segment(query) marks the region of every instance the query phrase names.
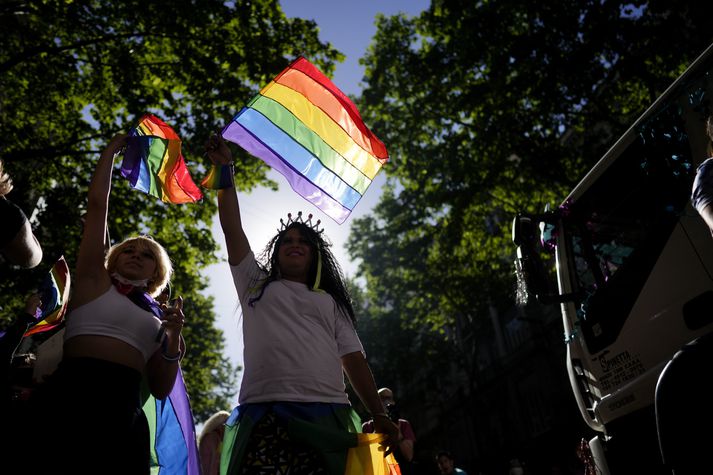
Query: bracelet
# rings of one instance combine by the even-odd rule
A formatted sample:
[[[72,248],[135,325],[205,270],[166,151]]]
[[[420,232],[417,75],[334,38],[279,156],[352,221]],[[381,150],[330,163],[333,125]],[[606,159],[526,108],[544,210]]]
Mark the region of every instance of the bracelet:
[[[167,361],[172,362],[178,362],[181,358],[181,352],[179,351],[176,355],[172,356],[168,355],[162,351],[161,354],[162,358]]]
[[[213,165],[207,176],[202,180],[201,185],[208,189],[216,190],[230,188],[234,186],[234,172],[233,163],[222,165]]]

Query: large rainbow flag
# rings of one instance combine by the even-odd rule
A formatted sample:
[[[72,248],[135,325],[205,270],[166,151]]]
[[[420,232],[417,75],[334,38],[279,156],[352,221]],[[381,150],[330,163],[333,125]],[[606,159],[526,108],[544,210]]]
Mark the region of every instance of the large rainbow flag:
[[[233,119],[222,132],[223,138],[237,144],[284,175],[294,190],[340,224],[344,222],[388,158],[385,146],[366,126],[353,102],[313,65],[306,59],[300,56],[260,91]]]
[[[143,409],[149,423],[150,437],[151,475],[200,475],[201,471],[196,438],[195,428],[190,403],[180,367],[174,386],[169,396],[164,399],[156,399],[145,389],[146,400]]]
[[[35,334],[52,330],[62,323],[64,315],[66,311],[69,298],[71,279],[68,266],[63,256],[61,255],[39,286],[38,289],[42,303],[36,314],[38,322],[28,329],[24,335],[26,337]]]
[[[146,114],[141,119],[137,127],[131,130],[128,144],[121,167],[121,175],[129,180],[132,187],[167,202],[178,204],[198,201],[203,195],[192,179],[187,168],[181,152],[181,140],[171,127],[154,115]]]

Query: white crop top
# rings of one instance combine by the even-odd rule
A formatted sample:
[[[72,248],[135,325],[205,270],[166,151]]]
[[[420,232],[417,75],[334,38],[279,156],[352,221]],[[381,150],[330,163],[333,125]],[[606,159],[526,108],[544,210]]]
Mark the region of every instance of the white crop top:
[[[65,341],[79,335],[97,335],[115,338],[125,342],[139,350],[146,362],[158,348],[161,342],[156,340],[161,328],[161,321],[154,314],[139,307],[127,297],[118,292],[113,284],[108,291],[94,300],[75,309],[66,316]]]

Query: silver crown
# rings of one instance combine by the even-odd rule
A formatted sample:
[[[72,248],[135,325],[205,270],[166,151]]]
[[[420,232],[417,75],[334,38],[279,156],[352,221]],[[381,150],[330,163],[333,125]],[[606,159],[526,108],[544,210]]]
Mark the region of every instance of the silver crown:
[[[281,217],[280,220],[281,226],[278,230],[279,233],[287,229],[291,224],[295,223],[299,223],[303,224],[311,229],[318,234],[322,233],[325,229],[320,229],[319,226],[322,221],[318,219],[314,224],[312,221],[313,215],[309,214],[306,221],[302,217],[302,211],[299,211],[296,218],[293,219],[292,214],[288,213],[286,223]]]

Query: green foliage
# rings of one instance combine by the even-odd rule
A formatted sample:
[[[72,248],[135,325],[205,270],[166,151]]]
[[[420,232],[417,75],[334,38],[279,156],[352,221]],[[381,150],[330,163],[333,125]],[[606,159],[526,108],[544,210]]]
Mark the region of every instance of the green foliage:
[[[264,84],[301,53],[329,74],[342,55],[328,44],[320,42],[315,22],[285,17],[276,0],[259,0],[228,2],[210,0],[163,2],[127,2],[46,0],[41,2],[4,2],[0,8],[0,22],[3,26],[0,44],[0,154],[17,187],[8,197],[29,213],[35,210],[35,230],[46,254],[43,264],[35,271],[14,271],[0,280],[3,314],[6,321],[22,304],[28,292],[56,258],[63,253],[73,269],[81,228],[81,217],[86,207],[86,188],[100,150],[114,134],[135,125],[141,115],[151,111],[173,126],[183,140],[182,150],[196,183],[206,170],[201,147],[211,132],[219,131]],[[207,284],[200,271],[215,261],[216,241],[209,228],[216,210],[211,193],[199,204],[167,205],[131,189],[116,175],[110,203],[109,230],[114,242],[138,232],[149,233],[166,247],[175,265],[174,294],[182,294],[186,302],[188,355],[183,363],[196,417],[198,421],[231,404],[235,370],[224,356],[223,333],[217,329],[211,300],[201,295]],[[237,188],[245,191],[259,185],[275,186],[266,179],[266,166],[236,149]]]
[[[426,329],[442,337],[443,345],[468,353],[474,351],[472,337],[487,333],[489,312],[494,309],[503,314],[513,306],[513,270],[514,248],[510,236],[510,222],[518,211],[541,212],[547,202],[555,206],[564,201],[568,193],[625,130],[713,39],[707,7],[699,2],[602,2],[567,0],[560,2],[434,0],[429,9],[414,19],[399,16],[378,18],[376,35],[364,59],[366,87],[359,102],[364,119],[389,148],[391,160],[384,168],[390,183],[373,215],[354,221],[347,249],[352,257],[362,259],[361,275],[367,281],[368,313],[377,327],[400,319],[402,328],[413,336]],[[398,359],[401,345],[383,347],[377,358]],[[461,364],[471,372],[470,359]]]

